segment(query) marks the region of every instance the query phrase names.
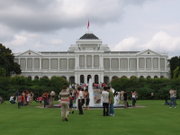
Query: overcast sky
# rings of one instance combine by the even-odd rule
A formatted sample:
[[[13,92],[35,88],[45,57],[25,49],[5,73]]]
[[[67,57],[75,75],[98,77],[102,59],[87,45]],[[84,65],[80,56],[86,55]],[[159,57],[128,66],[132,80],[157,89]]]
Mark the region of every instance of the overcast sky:
[[[26,50],[43,51],[67,51],[70,45],[75,43],[83,34],[87,32],[87,22],[90,21],[90,31],[102,40],[104,44],[108,44],[111,50],[122,51],[129,51],[133,50],[140,51],[148,49],[158,52],[168,53],[169,56],[180,56],[180,0],[0,0],[0,42],[11,49],[14,53],[28,51]]]

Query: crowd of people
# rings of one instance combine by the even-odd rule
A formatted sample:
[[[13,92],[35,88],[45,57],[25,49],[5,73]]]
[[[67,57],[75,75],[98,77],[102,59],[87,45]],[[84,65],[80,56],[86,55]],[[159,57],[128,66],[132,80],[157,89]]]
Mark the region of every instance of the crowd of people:
[[[68,121],[68,114],[71,113],[73,114],[74,112],[73,107],[74,103],[76,107],[79,111],[79,115],[83,115],[84,113],[84,109],[89,109],[89,101],[90,103],[89,93],[87,88],[86,86],[86,90],[84,87],[80,87],[80,86],[76,89],[72,89],[72,88],[70,89],[66,87],[68,86],[64,86],[60,93],[59,94],[60,101],[61,105],[61,116],[63,121]]]
[[[17,91],[14,95],[10,96],[9,102],[12,104],[16,104],[17,103],[19,109],[21,106],[25,106],[28,105],[32,102],[34,97],[34,93],[30,91],[26,90],[22,92]]]
[[[89,109],[90,98],[89,95],[88,88],[86,87],[87,88],[79,86],[78,85],[77,89],[70,89],[66,87],[63,87],[62,91],[59,93],[59,97],[61,102],[61,107],[62,111],[61,112],[61,116],[63,121],[68,121],[68,114],[75,112],[71,109],[73,108],[73,104],[75,104],[75,107],[77,107],[79,114],[79,115],[83,115],[84,113],[84,109]],[[103,116],[115,116],[114,105],[116,97],[120,100],[118,101],[122,100],[124,104],[125,109],[126,108],[129,106],[128,101],[128,96],[127,92],[123,91],[119,92],[115,92],[114,89],[106,86],[102,88],[101,95],[101,101],[103,109]],[[136,102],[137,96],[136,90],[131,92],[132,100],[132,106],[134,107]]]

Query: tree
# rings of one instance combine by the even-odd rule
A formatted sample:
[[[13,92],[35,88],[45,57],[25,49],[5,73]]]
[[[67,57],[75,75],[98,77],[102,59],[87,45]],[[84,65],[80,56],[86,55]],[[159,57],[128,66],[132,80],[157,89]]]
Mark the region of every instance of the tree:
[[[0,77],[5,77],[6,75],[6,70],[5,69],[0,67]]]
[[[14,55],[13,55],[11,50],[8,48],[7,48],[1,44],[0,45],[0,68],[5,69],[5,72],[6,76],[10,76],[12,74],[20,74],[21,72],[20,65],[18,65],[18,64],[14,62]]]
[[[176,67],[176,68],[173,72],[173,79],[180,78],[180,66]]]
[[[63,86],[67,86],[68,88],[69,84],[68,81],[62,77],[54,76],[53,76],[50,81],[50,85],[52,90],[53,90],[57,93],[62,90]]]
[[[174,58],[173,56],[170,60],[170,68],[171,74],[171,78],[173,78],[173,72],[179,65],[180,67],[180,57],[176,56]]]

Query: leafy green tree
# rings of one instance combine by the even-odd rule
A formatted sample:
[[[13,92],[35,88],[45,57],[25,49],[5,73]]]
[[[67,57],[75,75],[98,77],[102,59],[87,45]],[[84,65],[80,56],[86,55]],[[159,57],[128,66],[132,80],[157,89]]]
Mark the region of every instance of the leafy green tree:
[[[10,86],[12,91],[17,92],[15,91],[20,91],[29,90],[31,85],[33,84],[30,82],[33,82],[26,77],[22,76],[14,76],[10,78],[11,81],[11,85]]]
[[[21,72],[20,65],[18,65],[18,64],[14,62],[14,55],[13,55],[11,50],[8,48],[7,48],[1,44],[0,45],[0,68],[2,68],[6,70],[6,76],[10,76],[12,74],[20,74]]]
[[[10,78],[8,77],[0,77],[0,96],[4,98],[2,99],[9,99],[10,94],[12,93],[10,87],[9,88],[10,82]]]
[[[53,90],[57,93],[62,90],[62,88],[64,85],[68,87],[69,85],[69,84],[65,78],[61,77],[53,76],[50,81],[50,83],[52,90]]]
[[[179,65],[180,67],[180,57],[176,56],[174,57],[172,57],[169,62],[170,62],[170,68],[171,74],[171,78],[173,78],[173,72]]]
[[[180,78],[180,66],[177,66],[175,70],[173,72],[173,78],[176,79],[176,78]]]
[[[6,76],[6,70],[5,69],[0,67],[0,76],[2,77]]]
[[[111,85],[116,91],[126,90],[128,87],[129,79],[124,77],[120,78],[117,78],[112,80]]]

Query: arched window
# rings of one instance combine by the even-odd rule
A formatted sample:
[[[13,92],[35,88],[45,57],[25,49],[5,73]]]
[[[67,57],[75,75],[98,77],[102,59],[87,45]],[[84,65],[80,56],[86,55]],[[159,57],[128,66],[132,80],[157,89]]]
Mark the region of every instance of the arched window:
[[[158,76],[154,76],[154,79],[158,78]]]
[[[109,83],[109,77],[108,76],[104,76],[104,83],[107,84]]]
[[[151,76],[147,76],[147,79],[151,79]]]
[[[35,79],[38,80],[39,78],[39,76],[35,76],[34,80]]]
[[[80,82],[81,84],[84,83],[84,75],[80,75]]]
[[[89,83],[89,79],[91,78],[91,75],[88,75],[87,78],[87,83]]]
[[[121,78],[128,78],[126,76],[122,76]]]
[[[93,81],[97,84],[99,84],[99,76],[97,75],[95,75],[94,78],[95,81]]]
[[[70,84],[74,84],[75,82],[75,77],[73,76],[72,75],[69,79]]]
[[[117,76],[113,76],[112,79],[113,80],[119,78]]]
[[[46,76],[41,77],[44,78],[48,79],[48,77]]]
[[[162,78],[164,78],[164,76],[159,77]]]

